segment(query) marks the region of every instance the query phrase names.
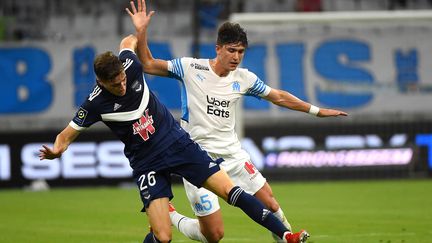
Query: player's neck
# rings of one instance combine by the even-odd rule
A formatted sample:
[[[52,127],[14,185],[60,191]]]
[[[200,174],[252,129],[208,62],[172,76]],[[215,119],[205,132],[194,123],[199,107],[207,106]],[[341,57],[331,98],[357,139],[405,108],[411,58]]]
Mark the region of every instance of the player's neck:
[[[209,60],[210,66],[215,74],[216,74],[220,77],[227,77],[230,72],[230,70],[224,69],[223,66],[219,65],[219,62],[218,64],[217,59],[211,59]]]

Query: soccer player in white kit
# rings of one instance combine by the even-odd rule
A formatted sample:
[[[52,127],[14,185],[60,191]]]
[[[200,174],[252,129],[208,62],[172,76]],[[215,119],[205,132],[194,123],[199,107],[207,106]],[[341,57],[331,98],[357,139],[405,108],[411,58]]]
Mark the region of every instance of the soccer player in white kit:
[[[248,44],[246,32],[237,24],[226,22],[219,28],[216,49],[217,56],[213,59],[198,59],[185,57],[168,61],[153,58],[147,44],[146,31],[149,21],[143,27],[137,30],[139,57],[143,64],[146,73],[162,76],[167,76],[180,80],[182,89],[182,126],[201,147],[214,159],[223,159],[220,165],[225,169],[235,184],[256,197],[280,220],[291,230],[290,226],[280,206],[274,197],[270,186],[262,175],[254,166],[248,153],[243,149],[235,131],[235,110],[236,104],[243,95],[249,95],[265,99],[275,104],[289,109],[306,112],[320,117],[341,116],[347,116],[345,112],[332,109],[319,108],[301,100],[286,91],[270,88],[253,73],[243,68],[239,68]],[[198,188],[184,179],[185,189],[192,208],[198,220],[185,217],[172,208],[170,215],[172,223],[185,235],[191,239],[203,242],[217,242],[221,240],[224,234],[223,223],[217,196],[206,189]],[[309,234],[303,230],[295,234],[299,237],[291,242],[305,242]],[[274,235],[275,241],[286,242],[278,237]]]

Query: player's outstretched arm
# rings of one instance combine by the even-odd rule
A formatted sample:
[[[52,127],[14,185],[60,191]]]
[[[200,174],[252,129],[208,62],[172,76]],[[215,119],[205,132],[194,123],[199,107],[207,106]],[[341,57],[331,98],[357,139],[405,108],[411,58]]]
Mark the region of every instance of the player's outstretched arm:
[[[125,37],[124,37],[120,43],[119,49],[120,51],[124,49],[130,49],[134,51],[135,52],[137,52],[137,39],[135,35],[129,35]]]
[[[58,134],[54,143],[54,147],[50,149],[47,145],[42,145],[42,148],[38,151],[40,151],[39,156],[40,160],[47,159],[51,160],[57,158],[59,158],[62,154],[67,148],[78,136],[80,132],[76,130],[69,125],[63,130],[63,131]]]
[[[136,0],[137,4],[136,7],[134,1],[130,1],[131,9],[126,8],[126,11],[129,15],[136,30],[136,34],[138,41],[138,47],[137,45],[138,52],[138,56],[142,64],[144,72],[155,75],[162,76],[168,76],[168,65],[167,61],[159,59],[154,59],[148,46],[147,37],[147,29],[151,19],[155,12],[151,10],[147,15],[145,0]]]
[[[304,112],[309,113],[315,115],[319,117],[344,116],[348,115],[346,112],[338,110],[333,109],[319,108],[302,100],[297,97],[286,91],[275,89],[271,89],[270,93],[266,96],[264,98],[269,101],[276,105],[290,109]]]

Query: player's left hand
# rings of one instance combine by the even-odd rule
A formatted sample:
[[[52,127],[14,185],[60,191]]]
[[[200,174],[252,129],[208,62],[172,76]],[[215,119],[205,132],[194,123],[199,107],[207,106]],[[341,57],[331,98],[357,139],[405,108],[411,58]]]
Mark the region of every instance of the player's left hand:
[[[150,11],[147,15],[146,5],[145,0],[136,0],[137,2],[137,8],[135,5],[134,1],[130,1],[131,9],[127,8],[125,9],[131,18],[136,30],[146,29],[148,26],[150,22],[151,18],[155,12],[156,11]]]
[[[348,113],[344,112],[345,111],[336,110],[332,109],[320,108],[319,112],[317,116],[320,117],[324,117],[341,116],[348,116]]]

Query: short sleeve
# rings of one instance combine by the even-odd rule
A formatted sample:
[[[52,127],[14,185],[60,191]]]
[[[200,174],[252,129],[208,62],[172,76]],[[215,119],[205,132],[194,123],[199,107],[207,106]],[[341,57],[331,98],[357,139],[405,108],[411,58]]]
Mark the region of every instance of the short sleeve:
[[[185,73],[185,72],[189,66],[192,60],[192,58],[182,57],[184,58],[178,58],[168,61],[168,66],[169,76],[172,78],[174,78],[182,81],[184,79]]]
[[[97,122],[101,120],[101,117],[99,113],[95,112],[92,108],[91,104],[87,99],[79,108],[75,114],[74,119],[73,117],[72,121],[68,124],[76,130],[80,131],[84,130],[92,125]]]
[[[251,85],[250,86],[248,90],[246,91],[245,95],[258,97],[258,98],[267,96],[270,93],[271,89],[270,87],[265,84],[262,80],[253,73],[249,71],[247,71],[246,77]]]
[[[123,66],[128,77],[132,74],[132,76],[138,75],[141,75],[142,71],[142,67],[141,63],[135,53],[131,49],[125,48],[126,49],[122,49],[119,53],[119,59],[123,62]]]

